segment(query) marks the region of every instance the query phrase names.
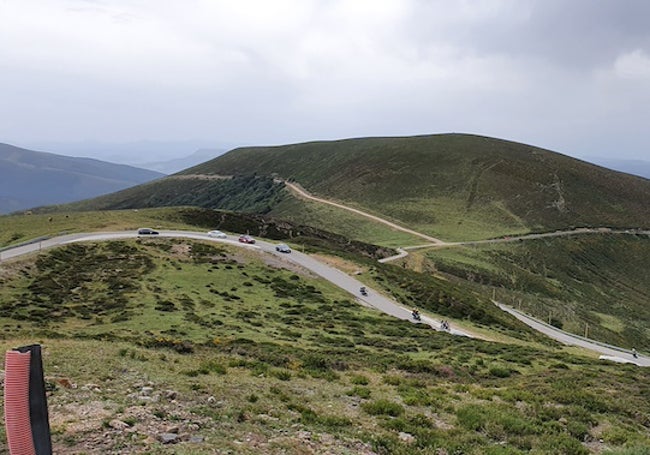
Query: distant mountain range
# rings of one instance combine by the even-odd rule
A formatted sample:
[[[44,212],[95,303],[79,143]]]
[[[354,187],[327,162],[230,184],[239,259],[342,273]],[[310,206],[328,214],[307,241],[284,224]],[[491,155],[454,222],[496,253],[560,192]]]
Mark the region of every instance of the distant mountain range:
[[[157,171],[166,174],[172,174],[197,165],[215,158],[226,152],[224,149],[212,149],[202,148],[190,155],[185,157],[166,160],[161,160],[152,162],[148,162],[139,164],[139,167]]]
[[[94,159],[71,157],[29,150],[0,143],[0,213],[7,213],[39,206],[66,203],[99,196],[153,180],[165,176],[158,172],[129,166],[110,163]]]
[[[143,140],[130,142],[105,142],[91,141],[69,142],[35,142],[27,144],[27,148],[35,150],[44,150],[61,155],[90,157],[108,162],[125,164],[136,167],[153,170],[167,174],[171,174],[214,158],[228,150],[235,148],[237,144],[208,140],[164,141],[158,140]]]

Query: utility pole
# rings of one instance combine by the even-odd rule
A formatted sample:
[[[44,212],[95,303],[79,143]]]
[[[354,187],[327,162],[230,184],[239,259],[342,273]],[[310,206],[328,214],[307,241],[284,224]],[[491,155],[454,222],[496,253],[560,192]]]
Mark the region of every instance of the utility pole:
[[[585,323],[585,338],[588,338],[588,323]]]

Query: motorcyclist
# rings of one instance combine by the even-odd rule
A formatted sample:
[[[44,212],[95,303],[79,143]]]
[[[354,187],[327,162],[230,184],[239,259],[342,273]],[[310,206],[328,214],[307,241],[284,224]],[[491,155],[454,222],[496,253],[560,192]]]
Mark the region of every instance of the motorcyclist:
[[[363,295],[367,295],[367,290],[365,286],[361,286],[363,287],[360,287],[360,293]]]
[[[635,359],[638,358],[638,354],[635,348],[632,349],[632,354]]]
[[[418,321],[421,320],[421,317],[418,309],[416,308],[415,307],[412,311],[412,315],[413,319],[418,320]]]

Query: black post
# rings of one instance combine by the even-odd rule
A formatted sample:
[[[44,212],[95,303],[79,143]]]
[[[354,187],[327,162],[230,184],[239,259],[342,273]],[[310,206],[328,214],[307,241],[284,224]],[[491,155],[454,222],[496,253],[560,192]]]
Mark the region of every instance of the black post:
[[[33,442],[36,455],[52,455],[52,450],[47,402],[42,362],[41,345],[31,345],[13,349],[22,353],[30,352],[29,399],[29,408]]]

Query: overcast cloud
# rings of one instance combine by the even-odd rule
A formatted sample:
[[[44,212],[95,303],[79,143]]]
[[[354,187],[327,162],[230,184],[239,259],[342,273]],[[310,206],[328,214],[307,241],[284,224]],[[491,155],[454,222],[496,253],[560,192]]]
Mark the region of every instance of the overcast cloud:
[[[650,26],[650,2],[643,0],[318,0],[181,0],[0,0],[0,141],[23,146],[51,141],[66,142],[90,141],[123,142],[142,140],[175,141],[198,140],[216,144],[278,144],[309,140],[367,136],[466,132],[482,134],[534,144],[570,155],[650,159]]]

